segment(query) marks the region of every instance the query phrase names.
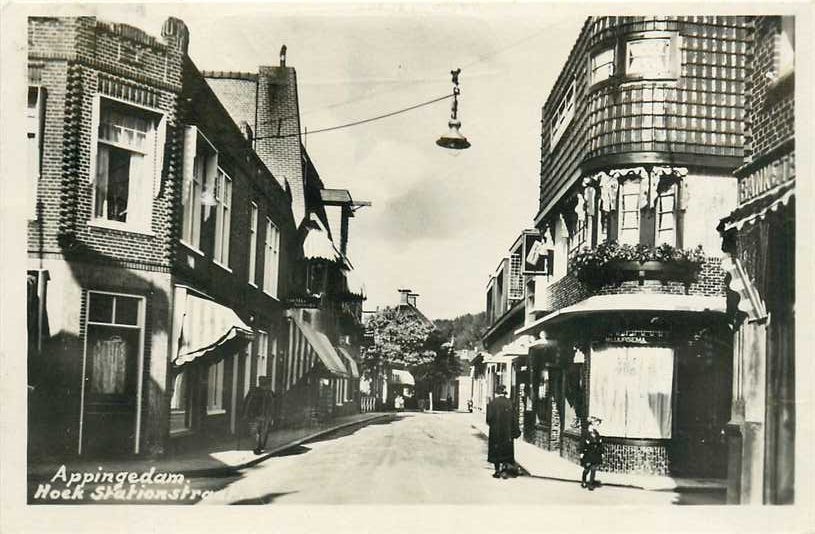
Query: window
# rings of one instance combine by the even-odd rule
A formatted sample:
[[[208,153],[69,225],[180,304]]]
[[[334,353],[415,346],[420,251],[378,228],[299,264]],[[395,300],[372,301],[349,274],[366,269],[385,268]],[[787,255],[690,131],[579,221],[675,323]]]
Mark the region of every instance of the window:
[[[587,239],[589,232],[588,215],[582,219],[578,218],[575,223],[575,232],[569,237],[568,244],[568,254],[570,258],[580,251],[581,248],[587,245]]]
[[[591,385],[589,389],[591,414],[602,419],[603,435],[633,438],[671,439],[674,352],[672,348],[665,347],[643,346],[600,345],[591,351]]]
[[[224,380],[224,360],[222,360],[209,366],[208,373],[207,402],[207,414],[213,414],[224,413],[223,404]]]
[[[248,278],[250,284],[255,285],[256,279],[256,258],[257,244],[258,222],[258,207],[254,202],[250,204],[250,215],[249,242]]]
[[[662,38],[652,38],[633,40],[626,43],[626,75],[647,78],[677,78],[677,67],[675,59],[674,48],[671,36]]]
[[[795,29],[795,18],[792,16],[783,16],[781,19],[781,27],[780,31],[776,36],[774,63],[774,73],[777,78],[783,77],[789,74],[793,71],[794,67]]]
[[[265,247],[264,264],[264,277],[263,288],[265,292],[274,297],[277,297],[278,281],[279,231],[268,217],[266,221]]]
[[[590,82],[592,85],[611,78],[615,73],[615,48],[609,48],[592,55],[590,66]]]
[[[676,200],[677,184],[672,184],[669,189],[658,194],[656,205],[656,245],[666,243],[672,246],[676,246]]]
[[[620,190],[618,243],[625,244],[635,245],[639,243],[640,237],[640,222],[639,189],[640,185],[638,180],[628,180],[622,184]]]
[[[260,386],[260,378],[267,376],[268,360],[268,351],[269,343],[268,345],[269,336],[267,332],[262,331],[258,331],[258,347],[257,360],[256,385]]]
[[[513,301],[521,300],[524,296],[524,291],[521,255],[520,253],[511,253],[510,258],[509,283],[508,294],[508,298]]]
[[[29,196],[28,213],[30,219],[37,219],[37,196],[41,170],[43,145],[42,137],[45,103],[45,89],[37,86],[28,87],[28,100],[26,116],[27,134],[27,155]]]
[[[573,80],[567,90],[560,102],[551,120],[551,138],[550,149],[554,149],[574,115],[575,99],[575,81]]]
[[[146,110],[101,97],[98,102],[98,114],[94,185],[94,222],[125,229],[146,231],[150,229],[155,174],[160,172],[156,164],[156,137],[157,115]]]
[[[218,179],[217,152],[214,147],[196,128],[191,126],[186,129],[185,134],[183,183],[183,216],[182,241],[195,250],[199,250],[201,246],[201,227],[203,222],[209,218],[211,205],[205,206],[203,200],[207,199],[216,202],[214,197],[216,185]]]
[[[244,364],[244,378],[243,382],[244,396],[248,394],[251,384],[251,375],[252,361],[254,353],[254,340],[251,340],[244,350],[243,356]]]
[[[216,219],[215,240],[214,261],[219,264],[225,267],[229,268],[229,252],[231,213],[232,181],[220,168],[218,168],[215,182],[214,195]]]
[[[307,284],[307,290],[313,295],[321,294],[325,291],[327,279],[327,271],[325,263],[318,259],[310,261],[307,267],[308,271]]]
[[[189,429],[191,426],[191,412],[190,403],[191,399],[190,392],[188,371],[182,371],[175,376],[174,383],[173,394],[171,399],[170,432],[177,432]]]

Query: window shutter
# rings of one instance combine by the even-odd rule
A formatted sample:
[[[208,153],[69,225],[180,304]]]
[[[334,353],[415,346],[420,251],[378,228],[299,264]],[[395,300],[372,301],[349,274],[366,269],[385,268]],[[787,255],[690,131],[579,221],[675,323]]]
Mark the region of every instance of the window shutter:
[[[185,206],[190,201],[189,196],[194,174],[194,163],[197,147],[197,128],[194,126],[186,126],[184,134],[183,163],[182,162],[183,181],[182,202]]]

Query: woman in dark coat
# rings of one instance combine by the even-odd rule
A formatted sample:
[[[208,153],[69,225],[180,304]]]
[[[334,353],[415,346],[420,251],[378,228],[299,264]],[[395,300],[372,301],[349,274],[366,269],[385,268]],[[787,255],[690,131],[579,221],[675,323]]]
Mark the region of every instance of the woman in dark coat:
[[[580,458],[583,469],[581,487],[586,488],[593,492],[595,486],[595,475],[598,466],[602,464],[604,452],[602,439],[594,424],[590,423],[588,430],[582,441]],[[591,475],[587,484],[587,475]]]
[[[488,454],[488,461],[494,464],[495,469],[494,478],[498,478],[503,474],[505,479],[507,475],[506,469],[508,464],[515,465],[513,440],[520,435],[520,428],[511,402],[507,397],[506,387],[502,385],[496,389],[496,396],[487,406],[486,420],[489,427]]]

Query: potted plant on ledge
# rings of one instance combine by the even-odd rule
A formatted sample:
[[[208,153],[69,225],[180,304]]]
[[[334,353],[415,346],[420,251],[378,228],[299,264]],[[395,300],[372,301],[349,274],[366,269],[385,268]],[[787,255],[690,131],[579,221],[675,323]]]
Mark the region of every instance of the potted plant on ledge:
[[[655,247],[641,244],[635,245],[619,244],[613,240],[599,244],[594,249],[583,248],[569,261],[569,270],[584,284],[595,287],[635,279],[658,279],[662,281],[676,280],[690,283],[696,276],[706,260],[706,256],[700,244],[696,249],[680,249],[667,244],[662,244]]]

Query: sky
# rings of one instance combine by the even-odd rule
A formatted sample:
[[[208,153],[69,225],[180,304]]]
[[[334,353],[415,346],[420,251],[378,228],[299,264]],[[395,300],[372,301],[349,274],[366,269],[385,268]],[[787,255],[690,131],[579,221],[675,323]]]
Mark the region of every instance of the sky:
[[[576,39],[586,15],[549,4],[438,5],[402,3],[352,7],[338,4],[292,5],[149,4],[127,8],[121,5],[97,8],[96,15],[109,21],[126,22],[159,37],[162,23],[170,15],[183,19],[190,30],[190,55],[200,70],[256,71],[259,65],[277,65],[281,44],[287,44],[287,65],[297,69],[301,126],[312,131],[379,116],[451,93],[450,70],[461,67],[459,113],[463,133],[473,145],[469,150],[453,151],[436,147],[435,140],[446,130],[450,111],[449,99],[375,122],[305,137],[306,147],[326,187],[348,189],[355,200],[370,201],[373,206],[359,209],[350,226],[349,257],[367,287],[366,311],[398,303],[398,288],[408,288],[419,294],[418,307],[430,318],[447,318],[484,311],[486,283],[522,229],[531,227],[538,208],[541,108]]]

